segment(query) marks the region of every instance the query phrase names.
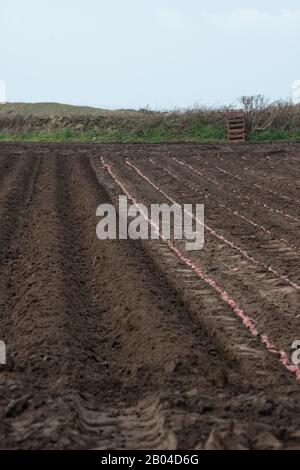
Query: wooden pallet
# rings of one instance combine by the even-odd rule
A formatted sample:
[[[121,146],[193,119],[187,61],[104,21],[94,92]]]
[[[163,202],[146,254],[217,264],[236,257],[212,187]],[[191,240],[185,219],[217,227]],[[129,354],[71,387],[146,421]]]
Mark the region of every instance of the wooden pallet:
[[[244,111],[240,110],[234,110],[227,112],[227,129],[228,141],[234,143],[241,143],[245,142],[246,133],[245,132],[245,118]]]

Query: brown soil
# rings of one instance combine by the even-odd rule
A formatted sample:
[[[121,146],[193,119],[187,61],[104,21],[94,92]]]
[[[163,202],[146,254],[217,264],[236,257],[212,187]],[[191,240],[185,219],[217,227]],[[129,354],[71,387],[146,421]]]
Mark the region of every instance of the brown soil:
[[[101,158],[138,201],[146,203],[169,202],[163,194],[150,185],[150,181],[179,203],[205,203],[206,224],[226,242],[206,230],[204,250],[185,253],[183,242],[176,242],[176,247],[210,278],[218,283],[255,323],[259,332],[267,334],[278,350],[284,350],[290,358],[292,341],[300,338],[299,294],[300,274],[299,256],[300,248],[300,144],[227,146],[177,145],[98,145],[0,144],[0,305],[1,339],[7,343],[8,364],[0,367],[1,448],[10,449],[245,449],[300,448],[299,380],[280,361],[280,355],[265,348],[260,336],[254,337],[218,293],[191,270],[161,241],[99,241],[96,237],[96,208],[101,203],[115,202],[122,191],[102,165]]]

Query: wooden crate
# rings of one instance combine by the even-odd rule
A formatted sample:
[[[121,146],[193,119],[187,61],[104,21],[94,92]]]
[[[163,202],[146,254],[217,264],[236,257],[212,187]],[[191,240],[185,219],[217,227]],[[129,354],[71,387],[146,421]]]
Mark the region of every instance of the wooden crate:
[[[245,142],[246,135],[245,130],[245,116],[244,111],[240,110],[234,110],[227,112],[226,119],[227,117],[227,133],[229,142],[237,143],[241,143]]]

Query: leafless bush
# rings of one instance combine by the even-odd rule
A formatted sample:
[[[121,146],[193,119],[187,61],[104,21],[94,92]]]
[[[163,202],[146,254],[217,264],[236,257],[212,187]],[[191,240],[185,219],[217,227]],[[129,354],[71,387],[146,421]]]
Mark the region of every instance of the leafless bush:
[[[68,128],[78,132],[109,132],[130,133],[141,135],[156,129],[176,134],[195,133],[204,128],[221,129],[225,133],[226,125],[226,112],[230,107],[211,108],[203,106],[194,106],[193,108],[183,109],[175,109],[171,111],[162,111],[152,110],[148,107],[138,112],[129,110],[102,112],[97,115],[66,115],[10,114],[0,115],[0,133],[53,132]],[[256,96],[243,96],[240,101],[245,111],[246,119],[246,129],[248,135],[254,132],[269,130],[288,131],[295,131],[300,129],[300,105],[294,105],[290,100],[271,102],[261,94]]]
[[[256,95],[254,96],[244,96],[239,99],[245,111],[246,125],[246,130],[248,134],[258,131],[263,131],[271,129],[282,130],[294,130],[300,127],[300,105],[294,105],[290,100],[281,100],[272,102],[263,95]]]

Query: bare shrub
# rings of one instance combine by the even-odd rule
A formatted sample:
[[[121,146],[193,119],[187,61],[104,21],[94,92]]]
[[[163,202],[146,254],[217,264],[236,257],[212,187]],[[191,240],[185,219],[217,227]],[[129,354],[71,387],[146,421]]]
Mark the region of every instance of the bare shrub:
[[[245,111],[246,131],[248,135],[257,131],[264,131],[274,129],[283,131],[288,130],[295,130],[300,127],[300,105],[295,105],[289,100],[280,100],[272,102],[263,95],[257,95],[253,96],[244,96],[239,99]]]

